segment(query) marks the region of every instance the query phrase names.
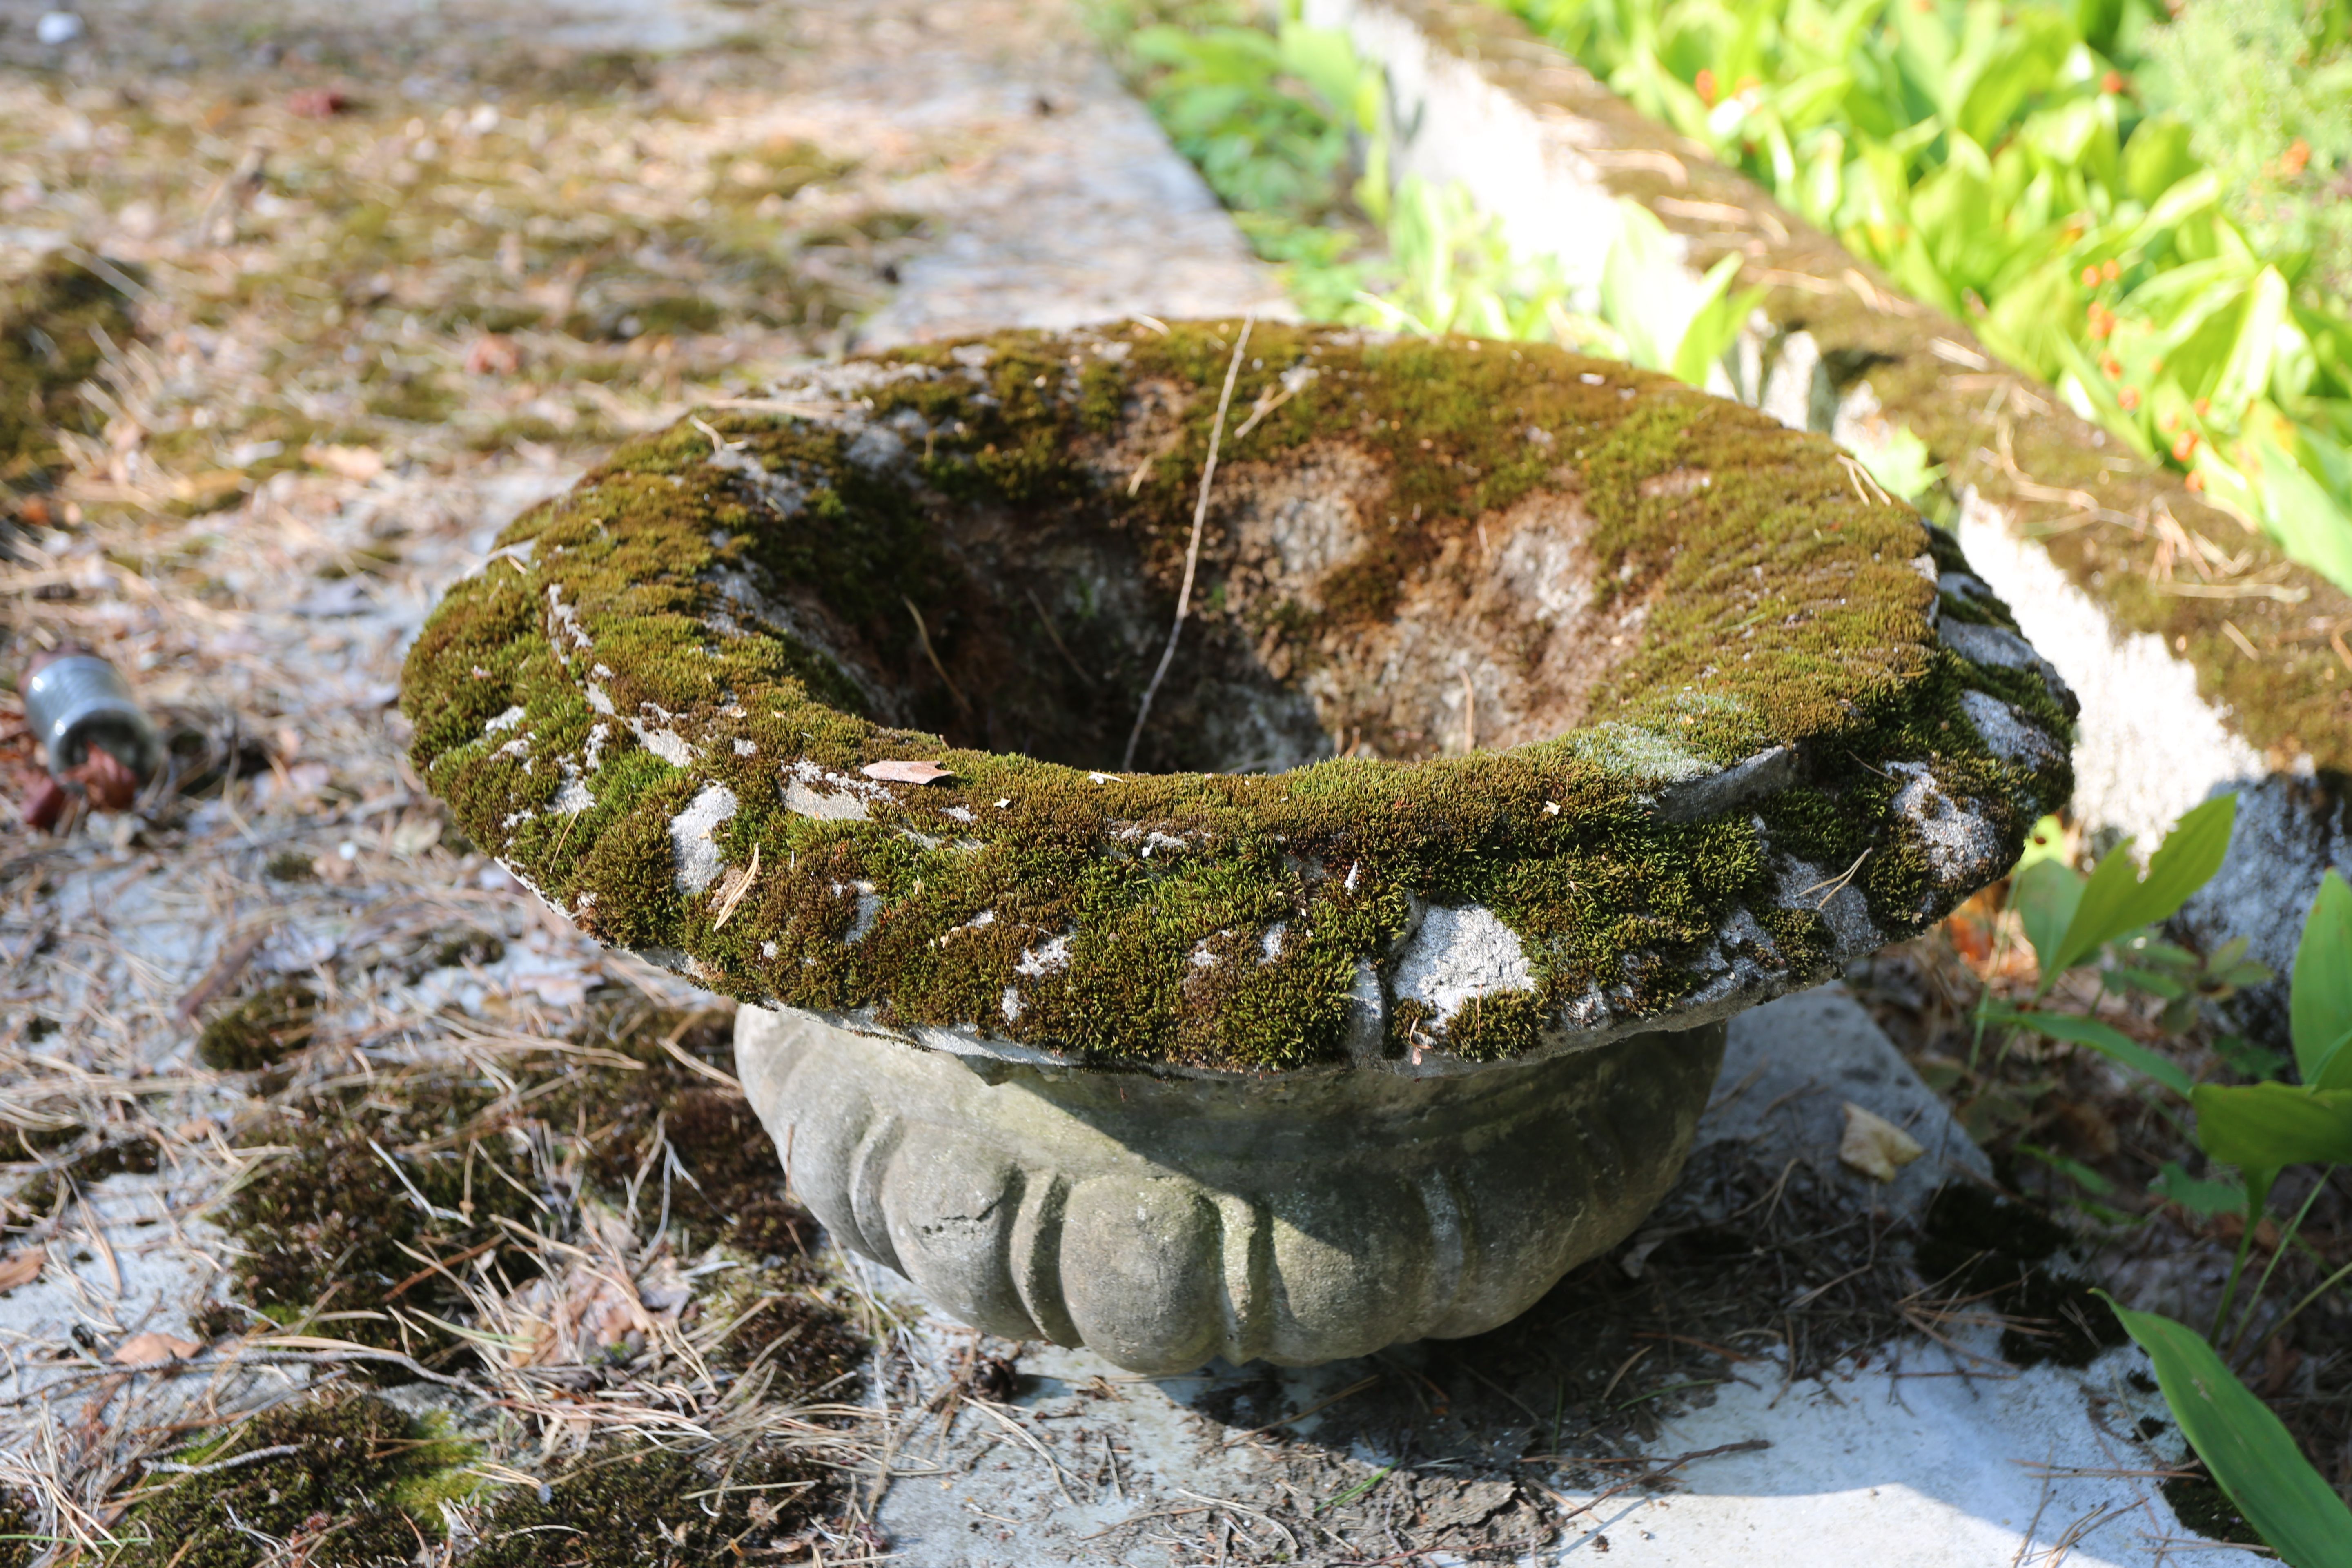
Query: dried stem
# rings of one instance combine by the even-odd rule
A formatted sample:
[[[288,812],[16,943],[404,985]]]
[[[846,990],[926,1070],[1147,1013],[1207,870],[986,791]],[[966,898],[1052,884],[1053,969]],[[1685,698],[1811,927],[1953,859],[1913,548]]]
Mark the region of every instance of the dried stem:
[[[1154,699],[1171,666],[1189,609],[1208,506],[1224,426],[1239,369],[1254,323],[1254,315],[1244,318],[1224,378],[1198,494],[1177,606],[1171,631],[1157,668],[1143,695],[1137,718],[1121,756],[1120,772],[1129,771]]]

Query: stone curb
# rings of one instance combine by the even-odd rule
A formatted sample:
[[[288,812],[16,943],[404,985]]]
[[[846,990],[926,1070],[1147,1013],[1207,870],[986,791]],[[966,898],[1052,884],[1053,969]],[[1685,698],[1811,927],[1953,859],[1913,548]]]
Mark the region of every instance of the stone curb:
[[[1746,258],[1738,283],[1769,289],[1740,352],[1740,394],[1787,423],[1828,432],[1858,451],[1907,426],[1946,468],[1964,552],[2082,698],[2074,813],[2095,837],[2137,836],[2145,851],[2183,811],[2223,788],[2240,792],[2239,821],[2223,870],[2179,917],[2186,935],[2207,945],[2243,933],[2257,957],[2284,976],[2311,894],[2328,866],[2352,874],[2346,784],[2352,756],[2352,599],[2068,409],[2050,388],[1998,363],[1961,323],[1900,294],[1879,274],[1689,140],[1639,113],[1498,7],[1468,0],[1305,0],[1308,23],[1343,28],[1388,74],[1397,173],[1464,184],[1522,253],[1557,255],[1575,275],[1594,276],[1619,226],[1618,198],[1638,201],[1682,242],[1689,282],[1726,254]],[[2250,994],[2249,1025],[2284,1035],[2284,981]]]

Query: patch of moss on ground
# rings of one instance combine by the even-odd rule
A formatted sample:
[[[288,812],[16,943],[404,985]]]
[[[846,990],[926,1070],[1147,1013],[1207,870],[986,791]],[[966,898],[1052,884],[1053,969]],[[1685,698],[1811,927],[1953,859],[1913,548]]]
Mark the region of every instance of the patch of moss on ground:
[[[173,1457],[171,1463],[197,1468],[189,1473],[151,1471],[139,1501],[115,1530],[126,1546],[110,1560],[117,1568],[254,1568],[271,1562],[331,1563],[355,1568],[414,1563],[425,1543],[438,1542],[446,1529],[431,1497],[447,1490],[446,1473],[471,1458],[469,1446],[434,1436],[383,1400],[363,1394],[331,1393],[283,1405]],[[240,1456],[270,1455],[238,1464]]]
[[[613,1444],[600,1446],[549,1478],[543,1498],[521,1488],[508,1490],[478,1527],[479,1542],[464,1560],[470,1568],[675,1568],[776,1558],[829,1505],[840,1483],[803,1454],[757,1449],[696,1457],[644,1445]]]
[[[523,516],[503,536],[509,556],[454,589],[411,653],[404,695],[417,763],[467,830],[604,942],[671,952],[703,983],[747,1001],[871,1010],[894,1026],[957,1025],[1116,1061],[1286,1068],[1339,1054],[1358,965],[1388,961],[1414,899],[1490,904],[1522,938],[1538,979],[1528,996],[1449,1024],[1438,1044],[1482,1058],[1520,1052],[1573,999],[1636,1016],[1674,1005],[1738,908],[1771,911],[1757,957],[1799,980],[1819,973],[1833,943],[1811,910],[1780,906],[1774,831],[1789,831],[1825,878],[1850,865],[1887,934],[1914,931],[1958,895],[1893,805],[1913,764],[1991,818],[2009,852],[2072,785],[2063,755],[2039,771],[1991,756],[1958,704],[1967,689],[1992,690],[2058,736],[2068,725],[2048,691],[1957,658],[1932,633],[1934,534],[1910,509],[1863,498],[1828,443],[1657,376],[1561,353],[1260,326],[1257,365],[1316,373],[1230,459],[1276,465],[1344,444],[1385,477],[1388,526],[1321,585],[1321,606],[1268,632],[1311,657],[1389,616],[1398,584],[1510,506],[1547,489],[1570,495],[1593,517],[1598,584],[1650,616],[1635,647],[1601,681],[1583,728],[1540,744],[1407,764],[1352,757],[1269,776],[1097,773],[872,722],[856,682],[814,643],[719,595],[730,575],[816,598],[850,635],[882,646],[954,637],[962,605],[944,519],[980,515],[1015,536],[1091,530],[1139,554],[1144,578],[1173,598],[1231,329],[1207,323],[1103,338],[1017,333],[885,355],[838,421],[729,409],[625,445],[571,494]],[[1693,823],[1659,815],[1659,786],[1778,745],[1796,747],[1811,816],[1755,833],[1746,808]],[[737,803],[716,841],[751,887],[679,890],[668,824],[691,800],[722,787]],[[780,770],[862,803],[863,821],[789,810]],[[866,789],[861,766],[911,756],[952,773],[929,788]],[[952,728],[961,694],[913,665],[908,700]],[[1259,963],[1192,963],[1278,928]],[[683,769],[638,731],[699,742]],[[1060,940],[1068,965],[1045,973],[1025,956]],[[1109,462],[1124,435],[1156,455]]]
[[[482,1114],[499,1098],[488,1084],[433,1082],[415,1084],[397,1101],[344,1093],[312,1101],[299,1119],[271,1129],[273,1138],[292,1147],[239,1188],[226,1208],[227,1226],[241,1245],[233,1278],[238,1297],[283,1324],[304,1325],[322,1314],[353,1314],[332,1321],[336,1335],[379,1348],[429,1354],[452,1342],[429,1318],[447,1319],[467,1310],[466,1299],[444,1275],[418,1258],[462,1258],[510,1239],[498,1224],[499,1217],[530,1225],[541,1215],[541,1183],[526,1144],[508,1136],[501,1119]],[[499,1259],[525,1279],[537,1271],[528,1250],[509,1247]]]
[[[74,389],[96,372],[102,359],[101,342],[128,342],[132,329],[126,299],[115,286],[61,253],[51,252],[26,276],[0,285],[0,485],[23,486],[62,460],[53,432],[66,423],[91,423],[90,416],[77,416],[72,405]]]
[[[0,1494],[0,1568],[28,1568],[48,1543],[49,1537],[39,1531],[37,1519],[24,1498],[13,1492]]]
[[[162,1168],[162,1149],[153,1140],[142,1136],[105,1138],[90,1142],[31,1177],[5,1201],[11,1219],[38,1220],[54,1213],[65,1190],[66,1178],[85,1185],[118,1174],[153,1174]],[[88,1130],[76,1126],[45,1131],[13,1129],[35,1157],[56,1158],[58,1152],[85,1138]]]
[[[546,1116],[554,1123],[571,1120],[588,1129],[587,1169],[598,1187],[618,1194],[643,1173],[650,1193],[640,1197],[641,1207],[664,1203],[684,1254],[723,1242],[752,1260],[800,1258],[814,1242],[815,1226],[804,1209],[786,1199],[781,1153],[742,1096],[685,1066],[668,1047],[713,1065],[731,1061],[732,1014],[720,1008],[678,1016],[629,1005],[610,1016],[591,1036],[642,1062],[636,1072],[593,1066],[575,1070],[550,1101]],[[665,1180],[666,1167],[652,1142],[656,1132],[668,1143],[687,1178]]]
[[[244,1072],[270,1068],[309,1044],[314,1026],[319,1000],[315,993],[298,980],[275,984],[230,1007],[208,1022],[199,1036],[196,1050],[199,1060],[216,1070]]]
[[[689,1258],[723,1242],[754,1263],[796,1264],[815,1239],[814,1221],[784,1195],[782,1163],[772,1141],[739,1098],[680,1061],[680,1053],[716,1067],[728,1059],[728,1015],[715,1010],[684,1016],[631,1004],[606,1008],[579,1041],[618,1061],[560,1055],[524,1089],[510,1093],[489,1082],[426,1076],[405,1081],[397,1096],[341,1089],[302,1102],[269,1135],[292,1150],[262,1168],[228,1203],[227,1225],[241,1247],[234,1281],[238,1297],[284,1324],[331,1314],[334,1333],[373,1346],[428,1357],[457,1343],[440,1323],[462,1319],[470,1308],[463,1293],[425,1258],[472,1268],[478,1258],[511,1285],[531,1278],[539,1265],[501,1220],[557,1234],[588,1197],[636,1212],[647,1230],[666,1213],[674,1247]]]

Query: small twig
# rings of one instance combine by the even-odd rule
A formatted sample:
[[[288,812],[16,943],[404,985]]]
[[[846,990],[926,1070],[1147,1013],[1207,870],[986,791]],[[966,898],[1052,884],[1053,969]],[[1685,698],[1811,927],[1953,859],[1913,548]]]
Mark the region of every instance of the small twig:
[[[1605,1386],[1597,1403],[1603,1407],[1607,1406],[1614,1390],[1637,1363],[1650,1352],[1654,1346],[1645,1345],[1636,1349],[1619,1367]]]
[[[191,1465],[167,1461],[151,1461],[144,1466],[147,1471],[194,1476],[209,1474],[279,1458],[298,1455],[305,1451],[301,1444],[282,1444],[255,1450],[226,1459],[209,1463]]]
[[[1033,589],[1024,588],[1024,592],[1037,614],[1049,639],[1084,684],[1091,686],[1097,683],[1094,675],[1084,668],[1060,637],[1052,618]]]
[[[1825,909],[1827,904],[1850,883],[1873,849],[1867,847],[1841,876],[1820,882],[1799,891],[1798,898],[1826,889],[1816,906],[1817,910]]]
[[[1374,1373],[1324,1399],[1299,1411],[1239,1435],[1224,1443],[1224,1447],[1231,1447],[1248,1439],[1314,1415],[1378,1383],[1383,1374]]]
[[[970,703],[947,672],[929,637],[927,627],[919,610],[910,597],[902,595],[902,602],[909,612],[917,630],[920,649],[945,686],[960,712],[968,716],[971,710]]]
[[[740,1096],[744,1092],[738,1079],[719,1068],[695,1057],[685,1049],[680,1042],[686,1028],[683,1025],[662,1037],[661,1043],[667,1052],[693,1071],[719,1084]],[[757,863],[757,850],[755,846],[754,868]]]
[[[1244,319],[1223,385],[1198,494],[1174,618],[1160,663],[1143,695],[1137,719],[1122,755],[1120,772],[1130,772],[1138,745],[1157,693],[1171,666],[1187,614],[1196,573],[1204,524],[1226,418],[1239,369],[1254,323],[1254,314]]]
[[[449,1268],[469,1261],[488,1252],[501,1244],[501,1238],[494,1237],[447,1258],[432,1263],[397,1283],[383,1298],[387,1301],[396,1299],[438,1272],[446,1272]]]
[[[1866,480],[1870,489],[1877,494],[1879,504],[1892,505],[1895,504],[1883,487],[1863,464],[1848,454],[1839,453],[1839,459],[1843,466],[1863,504],[1866,507],[1872,504],[1870,496],[1864,491],[1864,485]]]
[[[750,863],[731,887],[725,891],[713,927],[714,931],[723,928],[746,895],[758,876],[761,861],[761,847],[755,842],[753,854]]]

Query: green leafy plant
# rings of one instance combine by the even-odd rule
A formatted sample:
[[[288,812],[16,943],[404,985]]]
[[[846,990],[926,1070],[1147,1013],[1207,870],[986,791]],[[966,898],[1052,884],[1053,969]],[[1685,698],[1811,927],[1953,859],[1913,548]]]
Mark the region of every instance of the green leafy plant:
[[[1699,140],[1921,298],[1967,320],[2001,356],[2053,382],[2070,403],[2336,581],[2352,587],[2352,6],[2339,0],[2189,0],[2175,21],[2147,0],[2034,0],[2004,7],[1996,0],[1507,0],[1512,7],[1638,107]]]
[[[2131,1336],[2148,1354],[2163,1395],[2189,1442],[2240,1512],[2292,1568],[2346,1568],[2352,1563],[2352,1512],[2304,1457],[2276,1416],[2240,1382],[2209,1343],[2194,1331],[2159,1314],[2130,1310],[2108,1299],[2110,1306]]]
[[[2303,930],[2291,982],[2290,1026],[2299,1085],[2269,1080],[2240,1085],[2196,1082],[2174,1061],[2100,1018],[2050,1009],[2044,1003],[2065,973],[2100,962],[2102,991],[2137,991],[2166,998],[2165,1022],[2184,1028],[2202,999],[2271,978],[2237,940],[2206,959],[2158,941],[2150,934],[2219,869],[2234,823],[2236,798],[2222,795],[2183,816],[2140,871],[2123,843],[2084,877],[2054,854],[2036,858],[2015,875],[2010,899],[2042,970],[2031,1008],[1986,1000],[1979,1019],[2089,1047],[2179,1096],[2196,1110],[2194,1139],[2210,1162],[2237,1170],[2236,1181],[2197,1177],[2168,1162],[2151,1189],[2199,1215],[2242,1214],[2241,1237],[2208,1340],[2168,1317],[2115,1307],[2120,1321],[2155,1362],[2160,1385],[2186,1436],[2241,1512],[2294,1568],[2346,1568],[2352,1563],[2352,1513],[2302,1456],[2277,1420],[2231,1373],[2220,1347],[2242,1348],[2277,1263],[2290,1248],[2327,1175],[2288,1224],[2231,1331],[2233,1307],[2276,1180],[2288,1166],[2352,1164],[2352,888],[2332,870],[2325,875]],[[2352,1277],[2347,1265],[2269,1325],[2272,1334]]]
[[[1107,4],[1097,9],[1097,27],[1117,41],[1160,123],[1227,206],[1259,256],[1282,268],[1287,289],[1307,317],[1432,334],[1454,331],[1504,339],[1560,342],[1730,394],[1729,352],[1764,290],[1733,289],[1739,264],[1730,258],[1693,283],[1665,228],[1638,203],[1620,203],[1617,231],[1595,277],[1570,279],[1555,258],[1516,255],[1496,219],[1479,210],[1465,187],[1410,176],[1391,185],[1383,75],[1359,57],[1344,31],[1309,27],[1293,18],[1270,27],[1231,17],[1213,5],[1181,6],[1152,24]]]

